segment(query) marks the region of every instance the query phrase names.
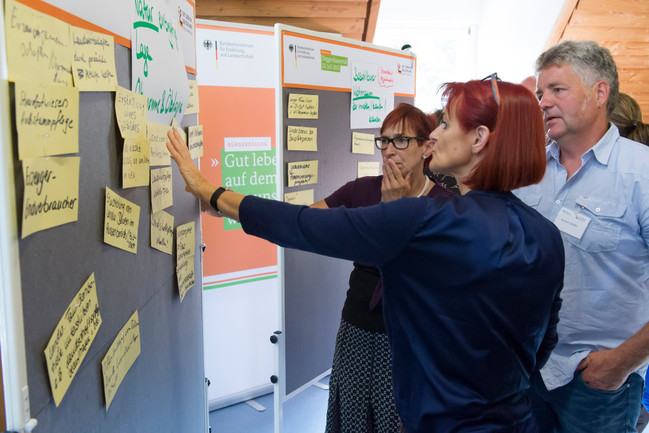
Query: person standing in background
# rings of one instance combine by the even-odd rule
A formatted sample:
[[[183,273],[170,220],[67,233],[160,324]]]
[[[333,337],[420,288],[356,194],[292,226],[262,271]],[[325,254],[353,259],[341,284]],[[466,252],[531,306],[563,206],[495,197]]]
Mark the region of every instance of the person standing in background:
[[[380,272],[375,266],[354,262],[336,341],[331,375],[327,416],[326,433],[399,433],[401,421],[395,408],[391,374],[392,360],[382,313]],[[432,119],[413,105],[402,103],[387,115],[380,130],[381,136],[376,138],[376,146],[381,152],[383,160],[383,175],[358,178],[346,184],[326,198],[310,206],[317,208],[330,208],[342,206],[349,208],[363,207],[403,197],[430,197],[455,195],[424,176],[424,168],[431,159],[432,147],[428,136],[437,125]]]
[[[649,125],[643,123],[643,119],[640,107],[635,99],[624,93],[619,93],[618,101],[611,115],[611,122],[617,126],[621,136],[644,144],[649,146]]]
[[[514,191],[520,198],[555,224],[561,231],[566,257],[566,266],[558,332],[559,340],[546,365],[532,378],[530,394],[540,433],[560,432],[581,433],[635,433],[649,351],[649,175],[649,148],[621,137],[616,127],[608,122],[617,100],[619,87],[617,69],[609,50],[592,41],[562,41],[541,54],[536,62],[537,82],[536,92],[543,115],[547,135],[551,141],[546,150],[548,166],[542,182]]]

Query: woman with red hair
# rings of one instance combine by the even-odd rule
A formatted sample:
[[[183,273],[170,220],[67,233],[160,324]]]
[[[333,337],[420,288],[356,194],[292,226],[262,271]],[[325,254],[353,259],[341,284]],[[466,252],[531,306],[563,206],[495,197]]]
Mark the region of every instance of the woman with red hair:
[[[430,170],[455,175],[462,195],[454,197],[406,198],[362,208],[315,209],[242,195],[212,185],[200,174],[178,132],[169,133],[168,147],[187,184],[187,190],[211,205],[214,211],[240,221],[245,231],[280,245],[374,265],[380,270],[383,283],[383,312],[393,360],[393,380],[396,406],[406,433],[455,432],[533,433],[537,431],[526,392],[531,374],[542,366],[557,341],[556,328],[563,279],[564,257],[560,233],[553,224],[517,199],[509,190],[540,181],[544,171],[544,131],[538,103],[532,94],[520,85],[501,82],[493,75],[490,80],[446,84],[444,94],[447,102],[442,124],[430,134],[433,152]]]

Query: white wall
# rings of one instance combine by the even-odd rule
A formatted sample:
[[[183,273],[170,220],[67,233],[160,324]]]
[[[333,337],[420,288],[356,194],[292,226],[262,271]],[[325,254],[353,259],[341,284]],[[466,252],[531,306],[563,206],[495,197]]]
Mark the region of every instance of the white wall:
[[[495,72],[505,81],[519,82],[534,72],[534,61],[542,51],[552,30],[563,5],[564,0],[465,0],[451,2],[439,0],[382,0],[375,34],[374,43],[399,49],[405,43],[411,44],[418,59],[417,94],[416,104],[425,111],[429,112],[441,107],[437,93],[438,86],[446,81],[461,81],[481,78]]]

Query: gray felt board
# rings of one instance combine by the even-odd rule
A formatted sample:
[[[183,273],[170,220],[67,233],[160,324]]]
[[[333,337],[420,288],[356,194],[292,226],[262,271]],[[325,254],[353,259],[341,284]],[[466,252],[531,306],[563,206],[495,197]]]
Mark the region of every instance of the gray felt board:
[[[35,233],[19,242],[25,333],[25,340],[31,415],[38,420],[38,433],[84,432],[205,432],[205,420],[200,251],[195,258],[195,284],[180,303],[175,272],[175,247],[173,257],[150,247],[150,187],[121,188],[122,141],[114,112],[115,92],[81,92],[78,129],[80,165],[78,221]],[[44,353],[48,341],[71,300],[94,271],[102,324],[98,333],[60,405],[56,407],[51,392]],[[119,331],[136,309],[139,313],[141,353],[128,372],[107,411],[104,397],[101,361]],[[106,187],[140,207],[137,255],[103,243],[103,230]],[[173,206],[165,210],[175,217],[174,226],[194,221],[196,230],[195,247],[199,247],[200,233],[198,201],[184,191],[184,183],[173,162]],[[131,89],[131,51],[116,44],[115,51],[119,86]],[[23,192],[22,165],[16,156],[14,161],[18,217],[20,222]],[[14,155],[17,155],[15,111],[12,115]],[[182,127],[196,124],[196,114],[183,118]]]
[[[294,250],[286,249],[284,253],[286,371],[286,395],[291,393],[331,368],[337,330],[340,323],[341,313],[348,285],[349,275],[353,267],[351,262]],[[287,108],[288,94],[313,94],[319,96],[319,114],[317,119],[289,119],[285,108],[283,115],[283,126],[285,137],[287,126],[298,126],[317,127],[317,151],[287,151],[285,141],[282,146],[284,170],[287,162],[310,160],[318,160],[318,183],[288,188],[287,179],[283,178],[284,192],[314,189],[314,198],[316,202],[325,198],[346,183],[356,178],[358,162],[381,161],[380,151],[376,150],[374,155],[352,154],[352,130],[350,126],[350,92],[313,89],[283,88],[283,106]],[[413,98],[395,96],[395,107],[402,102],[413,103]],[[353,130],[378,136],[380,128]]]

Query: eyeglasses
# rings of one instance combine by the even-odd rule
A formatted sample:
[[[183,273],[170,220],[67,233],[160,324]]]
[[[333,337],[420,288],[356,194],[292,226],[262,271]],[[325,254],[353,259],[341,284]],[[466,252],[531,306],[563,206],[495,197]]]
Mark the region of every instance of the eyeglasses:
[[[496,72],[486,77],[481,80],[482,81],[490,80],[491,81],[493,96],[498,106],[499,104],[499,91],[497,83],[500,79],[499,80],[498,76]]]
[[[398,136],[393,138],[383,137],[375,137],[375,143],[376,147],[380,150],[384,150],[388,148],[389,143],[392,143],[395,148],[401,150],[406,149],[409,145],[410,140],[429,140],[426,138],[418,137]]]

